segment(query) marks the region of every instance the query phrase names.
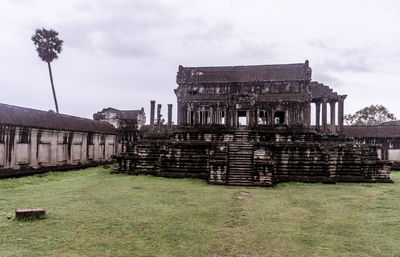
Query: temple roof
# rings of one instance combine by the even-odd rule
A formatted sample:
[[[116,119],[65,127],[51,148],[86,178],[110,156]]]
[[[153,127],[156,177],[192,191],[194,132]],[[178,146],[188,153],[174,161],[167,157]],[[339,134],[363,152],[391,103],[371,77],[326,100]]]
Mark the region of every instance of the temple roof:
[[[381,137],[400,137],[400,126],[398,125],[380,125],[376,126],[344,126],[344,134],[354,137],[368,137],[372,138]]]
[[[139,114],[144,115],[144,111],[143,107],[141,110],[121,110],[110,107],[106,108],[105,108],[101,111],[94,114],[93,117],[96,121],[105,111],[109,111],[114,113],[118,116],[115,117],[119,119],[130,120],[137,120]]]
[[[63,130],[86,132],[93,132],[111,134],[117,134],[117,132],[113,125],[106,122],[99,121],[73,116],[51,112],[9,105],[0,103],[0,125],[10,125],[28,127]]]
[[[333,99],[339,99],[340,96],[335,92],[330,87],[318,82],[314,81],[313,80],[310,84],[311,93],[313,100],[320,100],[324,98],[328,99],[326,100]],[[342,97],[346,98],[346,96],[342,96]]]
[[[305,63],[285,64],[263,65],[239,66],[202,67],[187,67],[179,66],[179,70],[177,74],[177,83],[218,83],[241,82],[241,83],[248,82],[262,82],[285,81],[311,81],[311,69],[307,60]]]

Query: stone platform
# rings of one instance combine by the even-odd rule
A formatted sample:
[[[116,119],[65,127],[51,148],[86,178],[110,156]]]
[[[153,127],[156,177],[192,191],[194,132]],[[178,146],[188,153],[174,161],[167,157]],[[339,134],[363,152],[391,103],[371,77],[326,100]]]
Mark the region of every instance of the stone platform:
[[[391,183],[390,174],[391,162],[379,160],[376,147],[364,145],[355,144],[352,139],[336,134],[322,134],[304,129],[281,127],[272,128],[264,126],[255,127],[250,129],[246,127],[233,129],[222,126],[213,125],[190,127],[179,126],[169,127],[156,127],[144,126],[140,132],[140,139],[135,144],[132,151],[114,157],[116,161],[115,172],[134,174],[149,174],[166,177],[188,177],[205,179],[212,184],[251,186],[272,186],[280,182],[292,181],[333,183],[340,182],[376,182]]]

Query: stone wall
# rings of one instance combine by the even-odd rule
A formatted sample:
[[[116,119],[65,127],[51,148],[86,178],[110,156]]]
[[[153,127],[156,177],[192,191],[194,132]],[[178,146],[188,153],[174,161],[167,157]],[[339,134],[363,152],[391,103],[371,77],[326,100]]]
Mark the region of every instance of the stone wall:
[[[215,184],[271,186],[281,181],[324,182],[328,183],[343,182],[390,182],[390,162],[379,160],[376,151],[376,147],[355,144],[350,139],[336,135],[323,135],[315,132],[294,130],[283,127],[281,131],[277,129],[257,128],[249,130],[241,129],[230,129],[223,126],[214,126],[200,126],[196,128],[180,127],[168,128],[146,128],[141,131],[142,138],[136,144],[133,151],[118,156],[116,171],[134,174],[150,174],[158,176],[175,177],[194,177],[206,179],[211,183]]]
[[[393,161],[393,170],[400,170],[400,126],[396,125],[383,125],[379,126],[344,126],[344,133],[348,136],[353,137],[356,142],[360,144],[365,144],[374,145],[378,147],[377,151],[380,158],[384,160],[388,160]]]
[[[117,131],[111,124],[82,118],[13,106],[0,104],[0,177],[7,177],[30,174],[52,170],[64,170],[91,166],[111,162],[112,160],[111,156],[118,153],[121,147],[118,141]]]
[[[23,174],[28,174],[46,170],[67,169],[78,167],[83,167],[112,161],[111,155],[116,154],[116,148],[117,136],[97,133],[31,128],[15,126],[1,126],[0,157],[0,177],[5,177]]]

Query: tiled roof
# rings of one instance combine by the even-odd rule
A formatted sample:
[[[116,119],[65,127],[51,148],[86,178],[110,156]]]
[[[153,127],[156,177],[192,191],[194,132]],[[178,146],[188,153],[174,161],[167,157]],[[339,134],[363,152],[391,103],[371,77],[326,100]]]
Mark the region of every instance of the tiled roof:
[[[384,125],[380,125],[382,126],[344,126],[344,134],[354,137],[372,137],[370,138],[379,137],[389,137],[387,138],[396,137],[400,137],[400,126]]]
[[[11,125],[29,127],[51,129],[87,132],[93,132],[111,134],[116,134],[117,132],[113,125],[106,122],[96,121],[89,119],[73,116],[44,111],[21,107],[4,104],[0,104],[0,125]]]
[[[177,83],[222,83],[237,82],[242,83],[246,82],[291,81],[311,81],[311,69],[306,61],[305,63],[287,64],[263,65],[241,66],[231,66],[209,67],[187,67],[179,66],[179,70],[177,74]]]

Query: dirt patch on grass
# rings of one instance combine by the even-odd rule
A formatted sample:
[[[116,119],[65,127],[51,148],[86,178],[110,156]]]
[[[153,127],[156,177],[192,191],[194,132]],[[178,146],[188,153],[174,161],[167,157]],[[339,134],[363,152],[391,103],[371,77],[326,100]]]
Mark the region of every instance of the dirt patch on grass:
[[[250,194],[250,192],[242,191],[241,191],[236,194],[236,198],[241,200],[247,198]]]

